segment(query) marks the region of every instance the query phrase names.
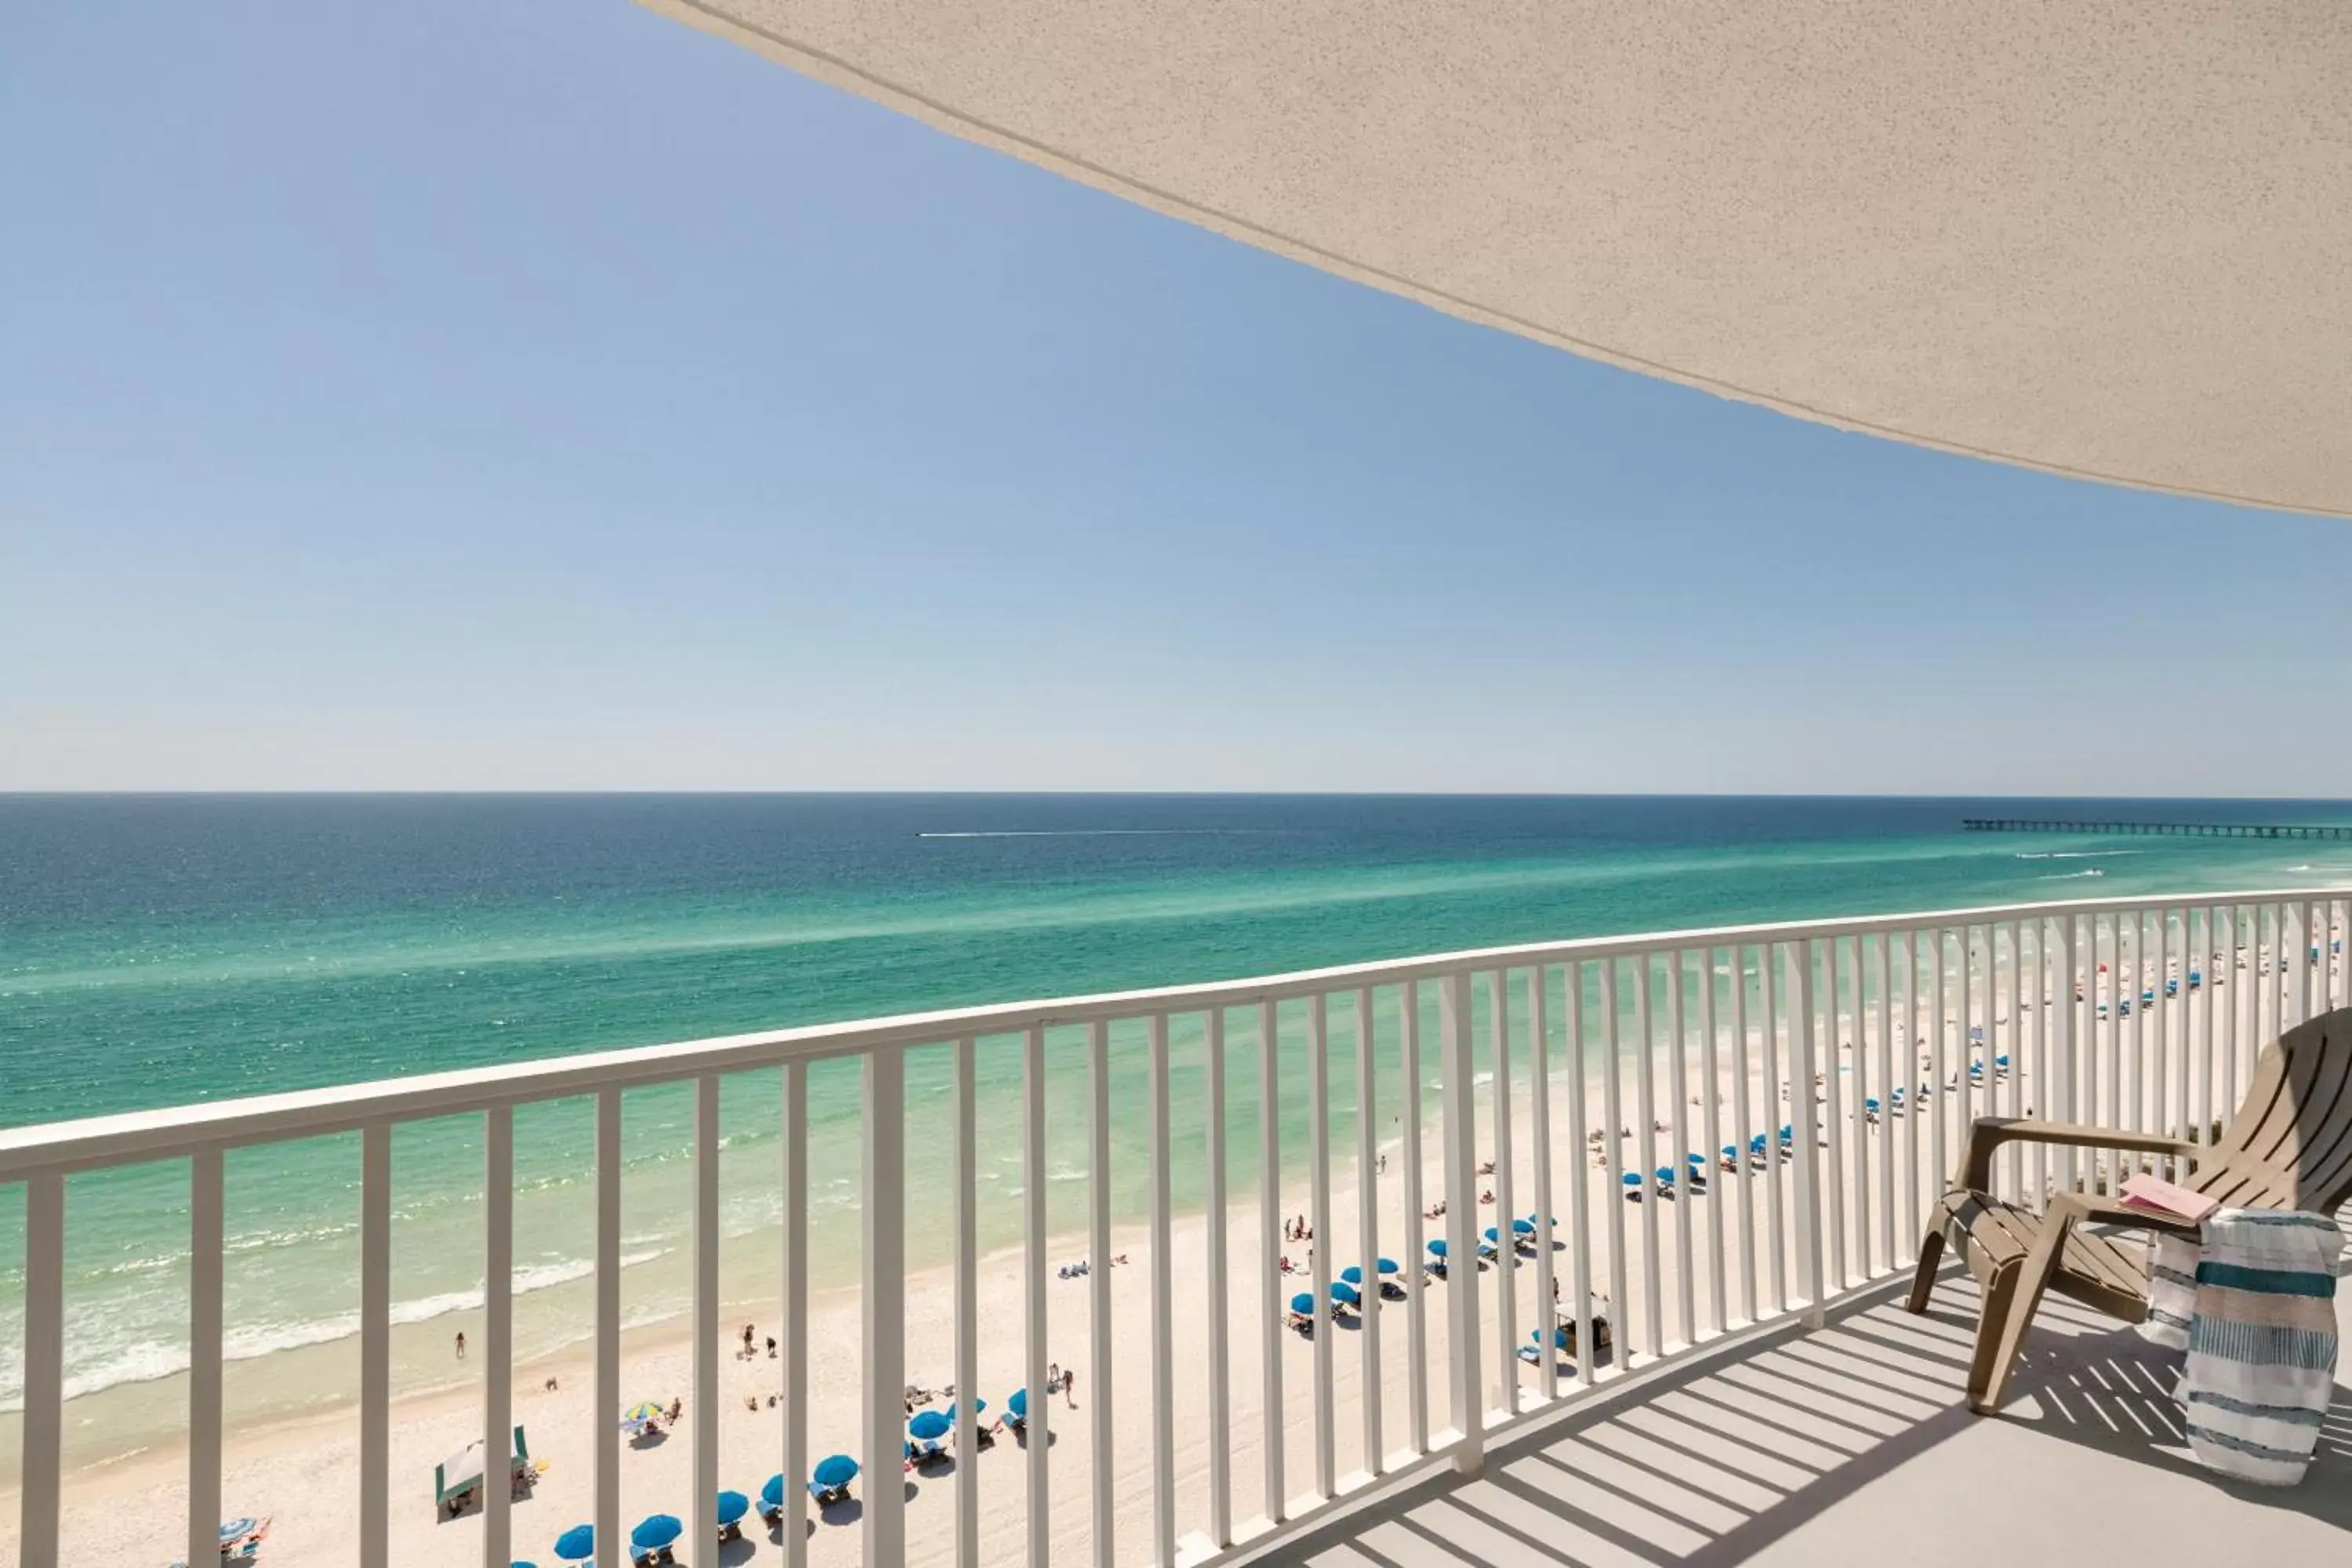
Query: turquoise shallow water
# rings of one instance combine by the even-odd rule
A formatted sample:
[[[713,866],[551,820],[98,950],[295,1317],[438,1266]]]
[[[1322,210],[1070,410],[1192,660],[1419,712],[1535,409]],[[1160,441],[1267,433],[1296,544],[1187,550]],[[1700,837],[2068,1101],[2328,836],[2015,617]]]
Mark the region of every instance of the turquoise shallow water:
[[[0,798],[0,1121],[11,1124],[878,1013],[1226,977],[1470,946],[1614,931],[2074,896],[2338,885],[2352,880],[2352,844],[1963,836],[1957,820],[1992,803],[1954,801],[1058,796]],[[229,1162],[229,1352],[239,1359],[348,1337],[356,1320],[357,1145],[341,1138],[244,1152]],[[75,1180],[69,1194],[68,1378],[76,1393],[159,1378],[184,1365],[185,1167],[158,1166]],[[458,1120],[402,1129],[395,1142],[395,1294],[402,1321],[425,1325],[479,1300],[479,1122]],[[528,1350],[578,1333],[591,1234],[586,1105],[564,1102],[518,1115],[520,1336]],[[625,1137],[630,1311],[650,1319],[680,1304],[688,1117],[680,1091],[632,1094]],[[727,1084],[723,1175],[731,1298],[773,1288],[778,1088],[766,1073]],[[813,1073],[815,1273],[821,1281],[855,1276],[857,1084],[852,1068]],[[945,1053],[910,1063],[913,1262],[939,1258],[946,1219]],[[1007,1041],[982,1054],[982,1225],[992,1243],[1012,1240],[1019,1173],[1017,1063]],[[1055,1038],[1049,1205],[1057,1226],[1083,1223],[1085,1077],[1077,1040]],[[2352,821],[2340,804],[2000,802],[2004,814],[2241,821]],[[22,1205],[0,1194],[0,1408],[18,1395]],[[1183,1170],[1201,1143],[1197,1019],[1178,1022],[1174,1119]],[[1140,1124],[1139,1035],[1113,1039],[1115,1114]],[[1114,1203],[1140,1211],[1139,1137],[1117,1140]],[[1250,1181],[1255,1103],[1236,1073],[1234,1181]],[[1351,1136],[1343,1068],[1338,1136]]]

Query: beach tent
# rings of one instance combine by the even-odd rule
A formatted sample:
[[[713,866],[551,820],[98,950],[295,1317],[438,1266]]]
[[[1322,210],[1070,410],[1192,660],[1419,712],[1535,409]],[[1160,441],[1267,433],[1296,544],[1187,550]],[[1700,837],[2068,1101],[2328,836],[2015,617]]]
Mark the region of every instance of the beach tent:
[[[555,1556],[563,1562],[581,1562],[590,1560],[594,1554],[594,1533],[592,1524],[583,1524],[572,1527],[558,1538],[551,1548]]]
[[[452,1500],[464,1497],[478,1488],[486,1472],[481,1439],[476,1439],[436,1467],[436,1507],[446,1507]],[[512,1430],[511,1474],[520,1475],[530,1469],[530,1462],[524,1426],[518,1425]]]

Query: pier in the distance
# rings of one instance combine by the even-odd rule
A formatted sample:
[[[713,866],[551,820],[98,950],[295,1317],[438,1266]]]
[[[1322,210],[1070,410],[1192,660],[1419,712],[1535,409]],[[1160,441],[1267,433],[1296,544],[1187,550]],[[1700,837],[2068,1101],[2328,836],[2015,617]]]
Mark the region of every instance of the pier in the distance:
[[[2352,826],[2261,824],[2169,823],[2106,820],[1964,817],[1961,825],[1964,831],[2288,839],[2352,839]]]

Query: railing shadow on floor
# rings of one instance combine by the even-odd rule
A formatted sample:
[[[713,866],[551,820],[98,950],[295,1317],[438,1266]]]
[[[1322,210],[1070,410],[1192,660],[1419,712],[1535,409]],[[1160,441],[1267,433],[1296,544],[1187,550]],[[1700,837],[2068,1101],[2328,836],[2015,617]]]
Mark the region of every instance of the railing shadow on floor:
[[[2034,1434],[2179,1473],[2182,1482],[2352,1531],[2352,1397],[2331,1409],[2313,1469],[2299,1488],[2268,1489],[2226,1483],[2200,1469],[2187,1449],[2179,1407],[2170,1397],[2180,1357],[2149,1345],[2134,1331],[2061,1300],[2044,1302],[2001,1415],[1973,1415],[1961,1398],[1976,1320],[1977,1289],[1965,1270],[1948,1265],[1926,1315],[1903,1311],[1900,1285],[1879,1289],[1832,1313],[1822,1330],[1786,1327],[1601,1395],[1538,1431],[1490,1448],[1483,1475],[1467,1482],[1450,1474],[1416,1482],[1254,1561],[1325,1568],[1461,1568],[1467,1563],[1566,1568],[1723,1568],[1744,1562],[1867,1487],[1987,1420],[2025,1423]]]

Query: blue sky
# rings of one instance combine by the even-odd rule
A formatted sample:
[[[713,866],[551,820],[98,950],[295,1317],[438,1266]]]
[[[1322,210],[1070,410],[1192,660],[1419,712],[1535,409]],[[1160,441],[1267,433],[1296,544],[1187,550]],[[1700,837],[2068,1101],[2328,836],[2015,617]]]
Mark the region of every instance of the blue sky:
[[[1575,360],[1262,255],[938,134],[617,0],[415,0],[392,7],[79,3],[0,14],[0,788],[1197,788],[2344,795],[2352,773],[2344,630],[2352,528],[2016,472],[1836,433]]]

